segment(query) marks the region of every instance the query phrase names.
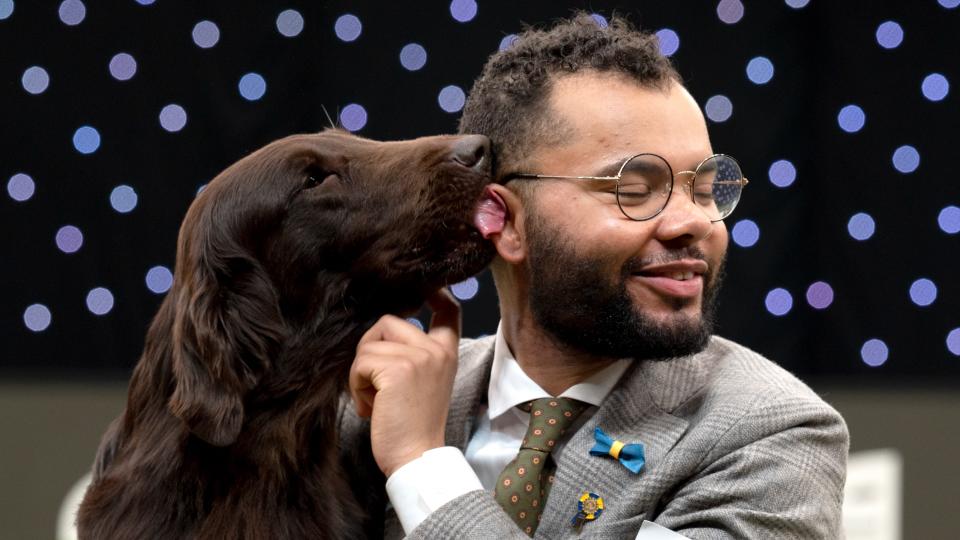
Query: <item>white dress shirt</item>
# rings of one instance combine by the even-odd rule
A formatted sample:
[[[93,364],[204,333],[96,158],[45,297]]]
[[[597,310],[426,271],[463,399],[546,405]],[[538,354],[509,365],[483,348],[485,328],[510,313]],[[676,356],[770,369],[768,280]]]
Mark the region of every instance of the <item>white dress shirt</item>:
[[[529,415],[516,406],[535,399],[552,397],[524,373],[506,343],[501,330],[498,326],[486,406],[481,407],[474,432],[469,441],[465,454],[455,447],[434,448],[396,470],[386,482],[386,491],[404,530],[408,534],[431,513],[447,502],[465,493],[480,489],[492,491],[499,475],[509,462],[516,457],[529,423]],[[592,416],[628,367],[631,361],[622,359],[593,374],[582,382],[570,387],[559,396],[571,398],[590,404],[567,432],[572,434]],[[563,453],[564,441],[560,441],[552,453],[556,460]]]

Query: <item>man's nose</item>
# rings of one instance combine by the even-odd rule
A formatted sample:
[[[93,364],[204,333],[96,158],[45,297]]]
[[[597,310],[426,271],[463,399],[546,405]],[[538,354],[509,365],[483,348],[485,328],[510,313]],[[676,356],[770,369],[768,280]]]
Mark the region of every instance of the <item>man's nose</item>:
[[[668,240],[685,239],[691,243],[701,240],[709,236],[714,225],[704,210],[694,202],[693,191],[693,177],[687,170],[677,174],[673,188],[674,190],[666,206],[659,216],[658,235],[662,240]]]

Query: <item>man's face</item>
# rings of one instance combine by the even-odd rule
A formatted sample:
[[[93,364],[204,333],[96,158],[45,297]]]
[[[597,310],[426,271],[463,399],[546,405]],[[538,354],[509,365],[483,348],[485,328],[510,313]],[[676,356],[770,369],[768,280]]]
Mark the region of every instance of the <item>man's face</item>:
[[[524,227],[529,249],[530,305],[538,323],[563,344],[578,350],[606,357],[662,358],[689,354],[703,349],[711,331],[712,306],[729,237],[723,222],[713,223],[693,202],[681,184],[689,175],[680,175],[665,211],[648,221],[632,221],[621,213],[609,181],[541,179],[531,198]],[[713,153],[699,106],[678,83],[666,91],[647,89],[614,75],[583,73],[557,79],[551,98],[552,111],[572,127],[572,135],[564,144],[536,150],[530,157],[531,171],[542,175],[613,176],[624,159],[642,152],[656,153],[667,160],[675,172],[694,169],[706,157]]]

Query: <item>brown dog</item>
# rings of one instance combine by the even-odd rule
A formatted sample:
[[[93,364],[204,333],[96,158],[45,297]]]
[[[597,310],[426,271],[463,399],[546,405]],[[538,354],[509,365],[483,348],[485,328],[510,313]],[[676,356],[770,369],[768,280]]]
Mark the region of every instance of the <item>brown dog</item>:
[[[351,487],[337,458],[337,410],[359,338],[383,313],[412,313],[437,287],[469,277],[489,263],[493,251],[473,226],[478,201],[490,177],[489,142],[482,136],[443,136],[383,144],[331,129],[320,134],[291,136],[266,146],[221,173],[194,201],[180,229],[174,282],[147,334],[145,349],[131,379],[126,410],[108,429],[94,465],[94,478],[77,515],[79,536],[94,539],[314,539],[358,537],[363,512],[352,499]]]

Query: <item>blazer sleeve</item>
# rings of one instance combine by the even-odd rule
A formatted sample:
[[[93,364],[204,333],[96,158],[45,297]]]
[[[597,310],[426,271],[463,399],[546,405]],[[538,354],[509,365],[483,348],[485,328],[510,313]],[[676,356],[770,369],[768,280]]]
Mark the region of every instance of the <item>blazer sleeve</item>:
[[[815,396],[774,397],[766,395],[757,400],[760,404],[730,427],[704,457],[696,474],[662,501],[655,522],[692,539],[763,538],[834,539],[843,537],[841,525],[841,509],[849,442],[848,430],[840,414]]]
[[[522,532],[495,500],[492,494],[483,490],[476,490],[457,497],[433,512],[408,535],[407,539],[432,540],[453,538],[471,540],[487,540],[494,537],[500,540],[529,540],[528,536]]]

